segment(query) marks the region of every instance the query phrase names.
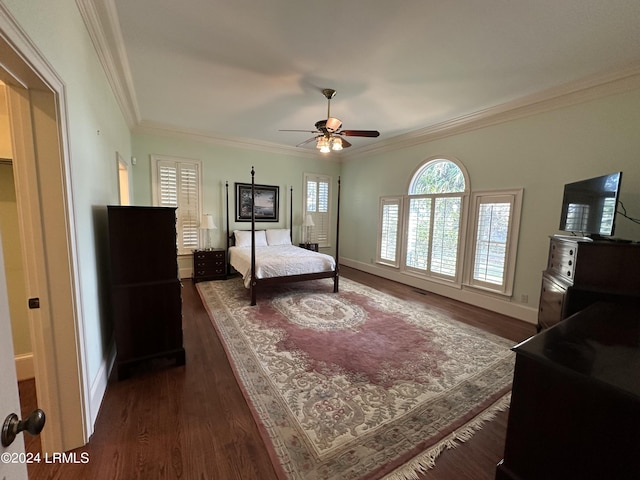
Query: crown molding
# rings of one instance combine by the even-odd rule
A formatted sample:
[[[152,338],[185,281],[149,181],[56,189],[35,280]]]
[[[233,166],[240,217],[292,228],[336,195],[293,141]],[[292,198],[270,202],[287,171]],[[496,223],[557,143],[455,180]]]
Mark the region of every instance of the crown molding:
[[[508,102],[407,133],[367,146],[361,147],[354,151],[344,154],[343,159],[348,160],[372,153],[382,153],[412,146],[510,121],[553,110],[640,88],[640,65],[630,65],[625,68],[604,74],[596,75],[530,95]]]
[[[321,154],[316,150],[308,150],[245,138],[216,136],[210,133],[191,129],[184,129],[165,124],[143,120],[136,126],[132,129],[132,133],[142,135],[146,134],[211,144],[219,146],[223,146],[278,154],[318,160],[335,161],[340,161],[342,155],[338,154],[330,155]]]
[[[465,115],[419,129],[368,145],[324,156],[318,152],[249,139],[217,136],[201,131],[180,129],[172,126],[141,120],[123,38],[119,25],[114,0],[76,0],[79,9],[106,75],[127,123],[133,133],[148,133],[252,150],[332,161],[345,161],[366,155],[382,153],[413,146],[541,113],[640,88],[640,65],[635,64],[610,72],[598,74]],[[100,8],[104,9],[105,15],[97,15]],[[100,18],[107,18],[105,25]]]
[[[118,19],[114,0],[75,0],[106,76],[122,112],[129,127],[132,128],[140,122],[140,115],[130,68]],[[98,11],[101,7],[106,15],[100,16]],[[101,18],[106,19],[106,24],[102,23]]]

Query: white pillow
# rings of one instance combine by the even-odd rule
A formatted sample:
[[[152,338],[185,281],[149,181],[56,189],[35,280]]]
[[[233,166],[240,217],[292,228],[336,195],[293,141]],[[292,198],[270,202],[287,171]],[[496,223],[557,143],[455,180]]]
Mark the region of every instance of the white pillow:
[[[266,232],[266,239],[269,246],[280,245],[291,245],[290,231],[287,229],[267,229]]]
[[[235,240],[235,245],[239,247],[251,246],[251,231],[246,231],[234,230]],[[267,246],[267,241],[266,236],[264,230],[256,230],[255,233],[255,243],[256,247],[261,246]]]

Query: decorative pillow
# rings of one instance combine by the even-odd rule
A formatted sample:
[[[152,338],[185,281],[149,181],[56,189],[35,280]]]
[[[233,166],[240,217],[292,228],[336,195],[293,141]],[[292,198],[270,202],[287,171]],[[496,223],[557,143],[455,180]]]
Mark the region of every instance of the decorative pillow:
[[[266,232],[266,239],[269,246],[280,245],[291,245],[290,231],[287,229],[267,229]]]
[[[235,240],[235,245],[239,247],[251,246],[251,231],[246,231],[234,230]],[[256,247],[261,246],[268,246],[266,236],[264,230],[256,230],[255,233],[255,243]]]

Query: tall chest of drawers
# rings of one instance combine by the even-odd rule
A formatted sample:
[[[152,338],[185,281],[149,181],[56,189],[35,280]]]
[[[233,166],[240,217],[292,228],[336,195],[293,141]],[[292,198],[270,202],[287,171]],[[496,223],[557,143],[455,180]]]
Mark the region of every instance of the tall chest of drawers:
[[[185,365],[185,353],[183,345],[181,284],[178,274],[176,243],[176,226],[175,207],[108,206],[111,308],[117,349],[116,366],[118,378],[123,379],[131,374],[131,369],[137,364],[161,357],[175,360],[176,365]]]
[[[538,330],[551,327],[565,318],[595,302],[604,300],[615,302],[635,300],[640,299],[640,244],[603,241],[592,241],[578,237],[552,236],[550,240],[547,268],[543,273],[538,318]]]

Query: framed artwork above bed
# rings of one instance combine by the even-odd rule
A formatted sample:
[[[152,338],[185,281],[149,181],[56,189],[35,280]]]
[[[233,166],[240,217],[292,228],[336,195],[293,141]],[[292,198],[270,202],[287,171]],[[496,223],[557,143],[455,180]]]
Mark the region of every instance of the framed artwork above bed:
[[[259,185],[255,184],[255,222],[279,222],[279,186]],[[235,201],[236,222],[251,222],[251,205],[252,185],[250,184],[236,182],[235,185],[236,190]]]

